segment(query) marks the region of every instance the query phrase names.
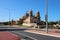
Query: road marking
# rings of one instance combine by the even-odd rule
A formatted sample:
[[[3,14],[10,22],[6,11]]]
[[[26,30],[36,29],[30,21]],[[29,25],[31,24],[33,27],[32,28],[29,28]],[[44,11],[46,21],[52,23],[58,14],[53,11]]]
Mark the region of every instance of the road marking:
[[[7,32],[10,34],[16,37],[17,37],[19,36],[10,32]]]
[[[38,40],[34,38],[25,34],[21,33],[18,32],[18,35],[19,34],[29,38],[34,40]],[[16,33],[17,33],[17,32],[13,32]]]
[[[56,37],[60,38],[60,36],[55,35],[51,34],[48,34],[40,33],[28,31],[24,31],[27,32],[38,34],[50,36]]]
[[[26,39],[22,39],[20,40],[24,40]]]

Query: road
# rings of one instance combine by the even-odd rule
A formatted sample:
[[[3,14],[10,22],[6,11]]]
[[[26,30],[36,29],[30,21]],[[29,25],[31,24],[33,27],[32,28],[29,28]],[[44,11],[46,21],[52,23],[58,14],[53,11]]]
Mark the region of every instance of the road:
[[[21,35],[21,34],[29,36],[38,40],[60,40],[60,38],[56,37],[49,36],[37,34],[25,32],[23,31],[11,31],[16,34]]]
[[[10,32],[15,34],[21,36],[21,38],[28,39],[32,40],[35,39],[35,40],[60,40],[60,38],[57,37],[47,36],[46,35],[34,34],[34,33],[24,32],[25,29],[23,31],[22,28],[21,29],[20,28],[12,28],[12,27],[11,28],[8,28],[8,27],[3,27],[3,29],[10,29],[10,31],[7,32]],[[13,29],[15,29],[14,31],[11,31],[11,29],[13,30]],[[17,32],[16,29],[17,29]],[[1,26],[0,26],[1,27]],[[1,29],[1,28],[0,28]],[[19,29],[19,30],[18,29]],[[6,31],[7,31],[7,30]]]
[[[4,26],[0,26],[0,31],[19,31],[26,30],[26,28],[24,28],[12,27],[8,25],[2,25]]]

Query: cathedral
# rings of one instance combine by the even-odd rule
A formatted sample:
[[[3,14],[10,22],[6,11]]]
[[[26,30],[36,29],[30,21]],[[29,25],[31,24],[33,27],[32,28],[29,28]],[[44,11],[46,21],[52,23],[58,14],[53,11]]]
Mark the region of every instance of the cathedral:
[[[27,13],[25,17],[27,18],[22,22],[27,23],[40,23],[40,19],[41,21],[40,16],[40,12],[38,10],[35,17],[35,15],[33,15],[33,11],[31,10],[28,14],[27,16]]]
[[[31,9],[30,12],[25,14],[22,18],[23,20],[23,25],[26,26],[24,25],[32,26],[34,23],[34,25],[38,23],[39,25],[41,20],[40,14],[39,10],[38,12],[37,10],[36,15],[37,16],[33,15],[33,11]]]
[[[40,24],[41,20],[40,13],[38,10],[36,13],[36,15],[33,15],[33,11],[31,9],[29,13],[26,12],[26,14],[20,18],[19,19],[18,21],[17,19],[17,23],[22,23],[24,25],[30,25],[30,26],[34,24],[38,24],[36,23]],[[15,24],[15,21],[11,22],[11,23]]]

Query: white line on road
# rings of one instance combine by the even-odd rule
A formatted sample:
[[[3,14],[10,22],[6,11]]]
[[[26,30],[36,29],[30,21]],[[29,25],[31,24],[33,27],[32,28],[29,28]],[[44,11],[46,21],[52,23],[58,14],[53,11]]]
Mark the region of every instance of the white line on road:
[[[14,32],[15,33],[22,35],[31,39],[36,40],[38,40],[32,37],[22,33]]]

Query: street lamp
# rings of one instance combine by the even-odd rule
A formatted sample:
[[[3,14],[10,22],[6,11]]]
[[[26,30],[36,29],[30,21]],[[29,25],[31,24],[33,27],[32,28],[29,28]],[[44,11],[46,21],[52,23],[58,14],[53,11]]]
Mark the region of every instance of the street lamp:
[[[45,17],[46,25],[46,33],[48,33],[48,0],[46,0],[46,13]]]

